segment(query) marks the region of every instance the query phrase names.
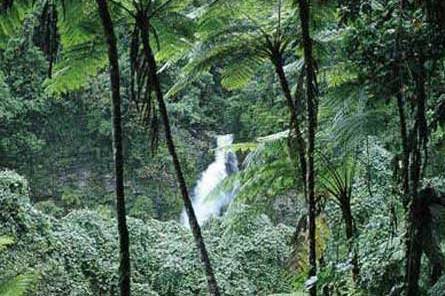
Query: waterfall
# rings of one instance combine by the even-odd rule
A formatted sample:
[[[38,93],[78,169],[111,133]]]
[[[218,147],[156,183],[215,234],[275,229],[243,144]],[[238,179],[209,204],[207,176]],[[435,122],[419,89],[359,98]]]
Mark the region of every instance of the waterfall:
[[[233,142],[233,137],[232,133],[227,135],[221,135],[217,136],[217,147],[215,151],[215,159],[201,175],[193,191],[192,202],[198,222],[201,225],[207,221],[211,216],[219,216],[224,208],[228,205],[234,196],[236,191],[235,187],[227,192],[218,192],[214,194],[214,190],[225,178],[231,174],[238,172],[238,164],[237,157],[230,148],[230,146]],[[188,218],[184,209],[181,215],[181,222],[188,227]]]

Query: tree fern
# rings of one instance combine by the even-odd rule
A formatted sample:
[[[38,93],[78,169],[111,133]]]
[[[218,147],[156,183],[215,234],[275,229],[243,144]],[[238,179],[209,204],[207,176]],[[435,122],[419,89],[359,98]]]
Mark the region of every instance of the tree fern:
[[[165,10],[161,10],[157,15],[153,16],[151,23],[158,39],[158,43],[156,49],[156,59],[160,62],[170,61],[174,62],[183,57],[184,52],[190,48],[194,38],[195,24],[193,20],[182,12],[174,10],[168,5]]]
[[[190,61],[185,67],[181,78],[168,92],[168,96],[173,96],[190,82],[199,78],[200,74],[207,71],[213,65],[222,65],[223,86],[229,89],[241,88],[249,82],[261,64],[270,59],[271,47],[274,42],[280,42],[284,48],[289,44],[294,32],[293,28],[290,24],[294,22],[290,9],[289,1],[220,1],[208,6],[206,12],[200,11],[198,30],[197,34],[201,41],[196,43],[189,56]]]

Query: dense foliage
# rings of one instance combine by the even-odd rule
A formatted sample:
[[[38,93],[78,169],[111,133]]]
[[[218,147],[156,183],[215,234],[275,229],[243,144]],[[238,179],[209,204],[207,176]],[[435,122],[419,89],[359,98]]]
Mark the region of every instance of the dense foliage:
[[[38,283],[32,290],[32,295],[100,295],[105,293],[113,295],[117,293],[116,273],[117,269],[117,230],[107,213],[102,213],[86,210],[76,210],[60,219],[49,216],[31,206],[27,192],[26,182],[14,172],[3,172],[1,177],[2,189],[0,196],[0,203],[3,213],[1,219],[2,226],[1,235],[8,235],[13,239],[6,246],[8,252],[2,251],[0,258],[1,275],[29,273],[33,271],[37,273]],[[211,221],[205,228],[205,235],[215,263],[217,276],[223,292],[227,295],[271,294],[277,292],[290,291],[291,287],[290,277],[285,268],[291,248],[290,241],[293,229],[282,224],[276,226],[264,215],[253,213],[249,206],[240,206],[230,210],[224,218]],[[194,249],[189,247],[192,243],[192,238],[187,228],[174,221],[162,222],[152,219],[144,221],[137,219],[130,219],[128,224],[132,243],[134,295],[206,295],[206,285]]]

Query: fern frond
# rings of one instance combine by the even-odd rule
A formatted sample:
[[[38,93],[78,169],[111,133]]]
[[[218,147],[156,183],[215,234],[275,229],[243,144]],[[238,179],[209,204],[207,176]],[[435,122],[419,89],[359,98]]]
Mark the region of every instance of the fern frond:
[[[383,127],[382,124],[386,120],[387,112],[384,110],[371,110],[364,112],[358,112],[355,114],[350,115],[345,118],[339,119],[334,123],[336,127],[337,132],[336,133],[337,143],[357,142],[362,137],[366,135],[372,135],[377,133],[378,129]]]
[[[235,89],[246,85],[257,71],[258,67],[270,58],[270,51],[271,41],[279,35],[280,43],[284,47],[289,44],[287,36],[294,36],[295,20],[292,11],[290,1],[259,1],[255,0],[237,1],[221,0],[208,5],[193,13],[193,17],[198,18],[199,25],[197,34],[202,41],[194,47],[193,51],[189,54],[190,62],[185,66],[181,79],[168,91],[168,96],[173,96],[190,83],[197,79],[213,65],[222,66],[222,85],[228,89]]]
[[[60,59],[54,66],[54,73],[52,78],[46,81],[46,92],[58,94],[68,91],[77,90],[85,86],[89,79],[95,75],[101,69],[105,67],[107,63],[106,48],[103,38],[102,28],[94,4],[88,1],[71,1],[64,1],[64,7],[59,7],[59,16],[58,27],[61,38],[61,42],[62,50]]]
[[[237,64],[232,64],[224,68],[222,74],[222,85],[229,90],[238,89],[246,85],[252,78],[259,66],[264,62],[264,58],[256,56],[248,56],[239,63]]]
[[[23,24],[27,16],[33,13],[35,6],[31,0],[19,0],[13,2],[11,6],[7,9],[0,11],[0,48],[4,48],[6,46],[9,39],[15,37],[20,36],[20,34],[23,30]]]
[[[162,62],[166,61],[175,62],[181,58],[187,50],[191,48],[194,35],[194,23],[192,19],[180,13],[174,12],[165,12],[157,18],[155,18],[150,22],[159,37],[159,47],[156,56],[157,61]]]
[[[5,296],[23,296],[34,286],[36,282],[38,277],[36,273],[24,273],[26,274],[19,275],[8,279],[4,281],[0,282],[0,295]]]

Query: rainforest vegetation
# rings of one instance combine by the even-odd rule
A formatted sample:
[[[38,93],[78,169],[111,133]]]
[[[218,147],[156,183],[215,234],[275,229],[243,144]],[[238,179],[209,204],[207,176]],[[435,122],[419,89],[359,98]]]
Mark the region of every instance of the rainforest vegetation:
[[[99,296],[288,295],[364,295],[445,296],[445,0],[0,0],[0,296]]]

